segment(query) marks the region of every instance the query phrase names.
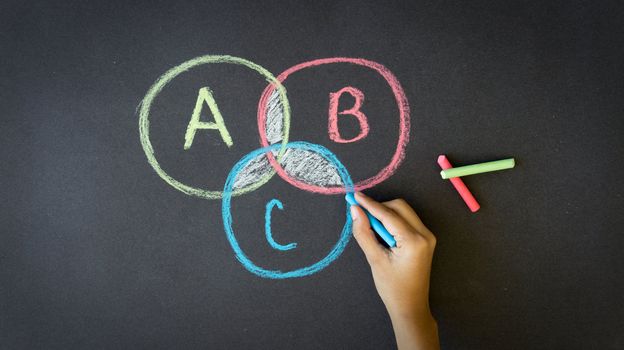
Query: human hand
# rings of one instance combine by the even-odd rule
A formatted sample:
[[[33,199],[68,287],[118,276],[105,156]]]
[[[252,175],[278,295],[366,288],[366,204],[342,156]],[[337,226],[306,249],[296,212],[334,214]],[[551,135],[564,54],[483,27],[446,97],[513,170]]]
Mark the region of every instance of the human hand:
[[[358,192],[354,195],[358,203],[379,220],[394,237],[396,241],[396,247],[388,249],[378,242],[366,215],[359,206],[351,206],[351,213],[353,220],[353,235],[363,251],[370,266],[376,288],[390,315],[400,349],[414,348],[419,349],[439,349],[437,326],[430,312],[428,298],[431,263],[436,242],[434,235],[427,229],[412,208],[402,198],[380,203]]]

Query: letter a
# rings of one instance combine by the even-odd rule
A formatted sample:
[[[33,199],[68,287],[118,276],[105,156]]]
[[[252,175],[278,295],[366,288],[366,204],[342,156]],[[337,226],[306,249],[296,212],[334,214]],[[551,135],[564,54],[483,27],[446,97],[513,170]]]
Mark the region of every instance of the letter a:
[[[369,131],[369,127],[366,115],[359,110],[364,100],[364,94],[359,89],[348,86],[334,93],[330,93],[329,98],[329,107],[328,130],[329,136],[332,141],[339,143],[346,143],[355,142],[366,137]],[[355,137],[351,139],[344,139],[340,134],[338,126],[338,114],[343,115],[352,115],[357,119],[360,129],[360,133]],[[338,106],[341,95],[346,92],[353,96],[355,100],[353,107],[347,110],[338,112]]]
[[[228,147],[232,147],[233,143],[231,137],[226,127],[222,116],[219,110],[211,91],[208,87],[204,87],[199,90],[198,96],[191,119],[189,122],[185,136],[185,140],[184,149],[186,150],[190,148],[194,140],[195,134],[198,129],[215,129],[219,131],[223,140]],[[214,117],[215,122],[204,122],[200,121],[201,112],[205,101]]]

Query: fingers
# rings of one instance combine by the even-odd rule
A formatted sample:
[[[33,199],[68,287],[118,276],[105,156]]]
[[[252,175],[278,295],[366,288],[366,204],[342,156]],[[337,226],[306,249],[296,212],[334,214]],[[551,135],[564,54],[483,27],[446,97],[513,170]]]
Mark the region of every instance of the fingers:
[[[391,209],[367,196],[360,192],[356,192],[355,195],[357,202],[371,214],[384,224],[384,225],[390,232],[395,237],[407,229],[409,229],[409,225],[397,213]]]
[[[425,226],[419,217],[413,209],[405,200],[401,199],[395,199],[390,201],[381,203],[394,211],[410,225],[421,235],[431,242],[435,243],[435,237],[431,231]]]
[[[396,219],[396,213],[389,208],[376,201],[360,192],[356,192],[354,195],[358,203],[367,210],[371,214],[382,222],[385,223],[394,219]]]
[[[387,254],[384,248],[377,240],[374,233],[370,227],[369,221],[363,210],[357,204],[350,207],[351,214],[353,221],[353,233],[356,240],[366,256],[368,262],[372,265],[376,263]]]
[[[416,213],[406,201],[402,199],[396,199],[389,201],[381,203],[395,212],[405,220],[412,226],[420,232],[427,231],[426,226],[422,222]]]
[[[409,233],[419,234],[431,242],[435,242],[435,237],[426,227],[415,212],[404,199],[396,199],[388,202],[380,203],[375,201],[362,193],[355,192],[356,200],[374,216],[378,218],[390,231],[398,241],[411,236]],[[403,237],[404,233],[408,233]]]

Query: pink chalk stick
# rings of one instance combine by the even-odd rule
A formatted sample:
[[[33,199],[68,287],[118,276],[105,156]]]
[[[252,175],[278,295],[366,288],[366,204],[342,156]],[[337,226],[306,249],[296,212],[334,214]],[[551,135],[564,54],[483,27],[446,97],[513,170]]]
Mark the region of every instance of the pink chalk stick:
[[[459,177],[449,179],[462,198],[473,213],[479,210],[480,206],[474,197],[466,186],[463,182]],[[437,161],[441,168],[444,170],[452,168],[451,164],[445,155],[440,155]]]

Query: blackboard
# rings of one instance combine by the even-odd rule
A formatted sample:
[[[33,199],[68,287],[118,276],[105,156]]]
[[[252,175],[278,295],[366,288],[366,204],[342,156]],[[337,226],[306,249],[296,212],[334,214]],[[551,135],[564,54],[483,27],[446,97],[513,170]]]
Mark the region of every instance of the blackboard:
[[[164,73],[200,56],[227,55],[255,63],[274,76],[305,62],[336,57],[364,59],[382,65],[399,81],[409,107],[409,141],[397,170],[365,192],[380,200],[404,197],[439,239],[432,270],[431,307],[439,323],[442,346],[448,349],[622,349],[624,345],[623,255],[624,101],[624,7],[620,2],[570,1],[539,2],[251,1],[5,1],[0,4],[0,199],[0,349],[134,349],[138,348],[225,349],[385,349],[395,347],[389,319],[375,291],[364,256],[352,240],[328,266],[301,278],[271,279],[251,272],[238,260],[224,228],[222,201],[185,193],[164,182],[148,161],[138,125],[147,93]],[[222,192],[232,167],[246,155],[262,147],[257,121],[258,102],[269,81],[256,71],[238,64],[202,64],[179,75],[161,90],[150,109],[150,138],[157,160],[171,176],[191,186]],[[399,137],[399,105],[388,82],[371,67],[339,62],[296,71],[283,82],[291,109],[289,140],[321,145],[341,160],[354,182],[374,176],[390,162]],[[232,230],[241,248],[256,265],[285,271],[315,264],[337,244],[346,221],[343,196],[303,191],[275,174],[256,190],[231,198]],[[336,143],[328,132],[328,97],[348,85],[363,93],[362,111],[368,116],[369,134],[357,142]],[[482,208],[472,214],[447,181],[440,178],[436,158],[445,153],[456,166],[510,157],[517,160],[516,169],[464,178]],[[198,130],[190,149],[184,149],[186,131],[201,88],[209,87],[233,142],[229,148],[217,129]],[[284,207],[272,206],[272,238],[281,245],[296,243],[296,248],[282,251],[270,247],[264,232],[266,203],[277,198]],[[337,121],[343,139],[353,139],[361,132],[357,119],[347,116]],[[355,103],[356,95],[345,93],[337,108],[342,111]],[[201,120],[214,120],[205,104]]]

